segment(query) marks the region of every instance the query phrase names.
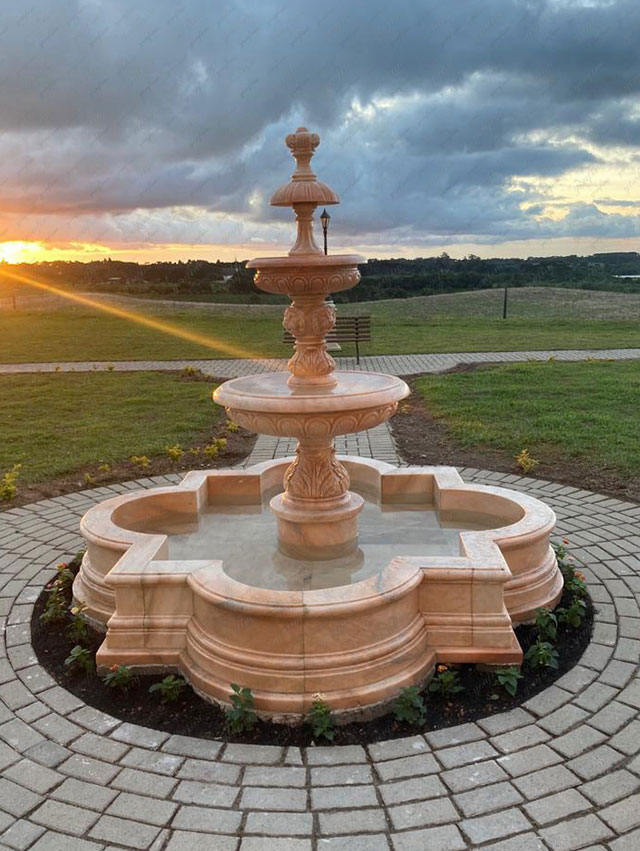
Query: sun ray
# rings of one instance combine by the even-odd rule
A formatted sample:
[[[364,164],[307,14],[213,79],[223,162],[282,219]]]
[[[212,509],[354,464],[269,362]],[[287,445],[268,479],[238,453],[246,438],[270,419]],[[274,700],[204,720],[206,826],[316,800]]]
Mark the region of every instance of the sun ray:
[[[13,272],[4,265],[1,270],[2,276],[21,284],[27,285],[84,306],[99,310],[109,314],[205,347],[233,358],[256,358],[260,356],[248,350],[203,334],[185,329],[166,321],[150,317],[144,314],[105,303],[87,296],[71,292],[37,280],[26,275]]]

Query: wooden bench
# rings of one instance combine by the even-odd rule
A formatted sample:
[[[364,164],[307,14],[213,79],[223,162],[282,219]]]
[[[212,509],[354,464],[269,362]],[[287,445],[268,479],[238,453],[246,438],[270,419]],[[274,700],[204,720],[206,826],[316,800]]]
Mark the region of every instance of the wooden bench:
[[[354,342],[356,347],[356,356],[357,362],[359,365],[359,346],[360,342],[371,342],[371,316],[337,316],[335,326],[326,336],[326,343],[333,343]],[[291,344],[295,343],[293,335],[285,330],[283,334],[283,343]]]

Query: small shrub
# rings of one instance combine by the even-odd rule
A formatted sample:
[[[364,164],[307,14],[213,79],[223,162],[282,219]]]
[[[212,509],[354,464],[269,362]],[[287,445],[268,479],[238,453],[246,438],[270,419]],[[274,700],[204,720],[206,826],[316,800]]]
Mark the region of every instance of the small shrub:
[[[131,668],[126,665],[114,665],[109,668],[107,673],[104,677],[104,684],[110,688],[126,691],[138,680]]]
[[[95,666],[94,658],[90,650],[79,645],[75,645],[72,649],[64,664],[70,668],[75,668],[83,670],[86,673],[90,673],[94,670]]]
[[[47,591],[47,598],[40,619],[45,623],[50,623],[59,622],[65,620],[67,615],[67,605],[63,589],[56,581]]]
[[[543,668],[550,668],[556,670],[559,666],[559,661],[558,652],[550,642],[539,640],[530,647],[525,655],[525,659],[534,669]]]
[[[517,692],[519,680],[524,678],[518,666],[510,666],[508,667],[500,668],[495,671],[495,676],[498,682],[510,696],[515,696]]]
[[[587,608],[586,604],[582,599],[576,598],[568,608],[564,609],[557,609],[558,617],[561,623],[565,623],[575,629],[577,629],[581,624],[586,614]]]
[[[459,683],[459,675],[457,671],[450,669],[445,665],[438,665],[436,668],[436,673],[429,684],[428,688],[429,692],[438,694],[442,697],[446,697],[464,691],[464,687]]]
[[[544,641],[548,641],[552,642],[556,640],[557,632],[557,617],[549,608],[539,608],[536,613],[537,615],[535,623],[539,638]]]
[[[134,466],[138,466],[142,469],[146,469],[150,464],[149,458],[145,455],[132,455],[129,460]]]
[[[227,439],[225,438],[216,438],[214,441],[214,445],[217,446],[219,451],[220,451],[226,448],[227,444]]]
[[[56,578],[53,582],[64,589],[69,588],[72,584],[76,575],[67,562],[61,562],[56,565]]]
[[[107,463],[100,463],[97,468],[98,472],[103,473],[107,473],[111,471],[111,466]]]
[[[176,462],[180,460],[184,455],[184,450],[177,444],[173,446],[167,446],[165,449],[166,454],[172,461]]]
[[[89,473],[85,473],[84,476],[84,480],[85,484],[91,485],[95,485],[95,480],[91,474]]]
[[[204,446],[202,453],[207,459],[212,460],[218,455],[219,449],[217,445],[215,443]]]
[[[526,474],[532,471],[539,465],[539,461],[531,456],[528,449],[524,448],[515,458],[516,465],[520,471]]]
[[[87,623],[82,616],[82,613],[86,607],[82,606],[76,606],[70,609],[71,616],[71,620],[67,628],[67,634],[71,639],[79,642],[86,639],[89,634],[89,628]]]
[[[571,573],[565,576],[565,587],[573,596],[580,598],[585,596],[587,592],[586,578],[582,572],[572,570]]]
[[[191,365],[186,365],[181,372],[181,378],[190,378],[199,377],[203,375],[201,370]]]
[[[251,731],[255,726],[258,720],[255,710],[255,700],[250,688],[246,687],[241,687],[237,684],[231,683],[232,692],[230,698],[232,707],[226,711],[226,717],[228,726],[233,733],[241,733],[245,731]]]
[[[170,675],[163,678],[161,681],[150,686],[148,690],[150,694],[160,693],[162,703],[176,702],[179,698],[187,684],[184,678]]]
[[[0,502],[9,502],[13,500],[17,493],[17,481],[19,477],[22,466],[21,464],[17,464],[9,471],[5,472],[0,480]]]
[[[392,709],[395,719],[400,722],[412,725],[423,724],[426,720],[426,709],[423,697],[419,686],[409,686],[402,689],[398,698],[393,705]]]
[[[200,447],[192,447],[189,451],[191,455],[195,456],[196,457],[200,456],[202,453],[202,451]]]
[[[309,713],[309,718],[312,729],[313,736],[315,740],[323,739],[329,741],[333,740],[335,733],[330,708],[323,699],[322,694],[315,694]]]
[[[234,433],[239,431],[239,426],[234,422],[230,420],[228,421],[227,422],[226,427],[229,432]]]

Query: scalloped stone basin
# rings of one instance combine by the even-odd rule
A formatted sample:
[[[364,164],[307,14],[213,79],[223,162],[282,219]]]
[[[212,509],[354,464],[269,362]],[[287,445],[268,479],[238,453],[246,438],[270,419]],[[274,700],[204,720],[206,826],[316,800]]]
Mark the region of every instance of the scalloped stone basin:
[[[357,558],[346,564],[314,562],[312,570],[274,554],[275,522],[263,504],[279,488],[290,459],[269,462],[244,470],[193,471],[178,486],[122,495],[92,508],[81,521],[88,548],[73,589],[76,599],[87,606],[87,615],[107,631],[98,655],[98,665],[127,664],[143,669],[180,670],[204,696],[226,703],[232,681],[252,688],[258,709],[266,714],[300,714],[309,707],[314,693],[321,691],[334,710],[357,710],[391,700],[401,688],[425,678],[437,662],[513,663],[522,659],[512,623],[532,618],[537,607],[556,604],[563,584],[548,537],[556,522],[552,510],[536,499],[506,489],[465,484],[453,468],[398,468],[366,459],[341,457],[356,491],[367,495],[371,524],[365,519]],[[447,529],[449,523],[483,528]],[[197,526],[204,536],[182,534]],[[222,537],[211,529],[228,525]],[[241,516],[242,524],[227,521]]]

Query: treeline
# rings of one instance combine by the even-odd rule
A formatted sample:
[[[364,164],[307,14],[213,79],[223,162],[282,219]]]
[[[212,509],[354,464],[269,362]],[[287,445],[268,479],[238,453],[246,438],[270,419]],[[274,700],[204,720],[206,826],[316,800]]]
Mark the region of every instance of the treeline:
[[[529,257],[525,259],[495,258],[484,260],[472,254],[458,261],[444,253],[436,257],[411,259],[371,260],[361,268],[362,280],[358,287],[335,295],[336,301],[362,301],[501,287],[547,286],[640,292],[640,279],[616,277],[627,275],[640,275],[640,254],[636,252],[598,253],[590,256]],[[251,274],[243,262],[228,263],[197,260],[143,264],[107,259],[88,263],[57,261],[9,266],[0,263],[0,296],[27,289],[17,285],[12,273],[61,288],[83,291],[109,292],[148,297],[160,297],[176,299],[200,296],[208,300],[264,301],[273,298],[255,289]]]

